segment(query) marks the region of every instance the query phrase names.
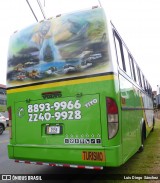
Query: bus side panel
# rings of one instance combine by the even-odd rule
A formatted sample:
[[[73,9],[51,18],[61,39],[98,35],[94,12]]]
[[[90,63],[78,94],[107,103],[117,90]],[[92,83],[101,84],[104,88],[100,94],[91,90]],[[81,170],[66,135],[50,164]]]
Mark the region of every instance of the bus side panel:
[[[122,112],[122,116],[121,120],[122,126],[122,136],[123,152],[123,156],[124,162],[129,159],[132,155],[136,153],[141,144],[141,134],[140,127],[141,121],[143,118],[143,109],[142,111],[143,106],[142,106],[140,93],[136,87],[132,86],[134,85],[122,76],[121,75],[119,76],[120,80],[121,100]]]

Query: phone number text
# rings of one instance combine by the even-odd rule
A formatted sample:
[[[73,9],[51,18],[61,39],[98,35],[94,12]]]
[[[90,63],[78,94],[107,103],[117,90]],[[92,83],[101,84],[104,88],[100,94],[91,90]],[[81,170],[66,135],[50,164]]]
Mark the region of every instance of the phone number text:
[[[53,105],[49,103],[31,104],[28,105],[28,110],[29,122],[44,121],[50,121],[51,119],[55,119],[56,121],[61,120],[77,120],[81,119],[81,112],[80,107],[81,109],[81,105],[79,101],[79,100],[74,101],[76,102],[71,101],[65,102],[67,101],[58,102],[54,102]],[[51,109],[53,109],[53,112],[51,112]]]

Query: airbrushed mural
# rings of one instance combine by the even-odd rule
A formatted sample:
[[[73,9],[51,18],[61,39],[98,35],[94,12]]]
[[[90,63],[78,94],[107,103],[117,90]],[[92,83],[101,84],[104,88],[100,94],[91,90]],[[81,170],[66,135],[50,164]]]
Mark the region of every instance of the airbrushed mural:
[[[93,10],[89,10],[66,15],[52,19],[44,21],[35,25],[33,25],[14,34],[10,39],[9,49],[8,54],[8,62],[7,83],[8,87],[12,87],[16,86],[61,79],[67,78],[84,76],[106,72],[112,70],[109,61],[109,54],[108,50],[109,48],[105,22],[106,22],[104,13],[102,9],[95,9]]]

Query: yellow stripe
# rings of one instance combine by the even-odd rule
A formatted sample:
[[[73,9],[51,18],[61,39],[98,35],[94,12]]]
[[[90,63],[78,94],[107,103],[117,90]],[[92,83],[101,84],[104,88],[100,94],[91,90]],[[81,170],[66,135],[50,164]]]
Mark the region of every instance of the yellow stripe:
[[[105,76],[100,76],[96,77],[88,78],[73,80],[64,81],[45,84],[37,85],[33,86],[29,86],[21,88],[16,88],[8,90],[7,89],[7,94],[19,92],[28,91],[41,89],[50,88],[62,86],[64,86],[78,84],[86,83],[95,82],[107,80],[111,80],[115,79],[115,75],[109,75]]]

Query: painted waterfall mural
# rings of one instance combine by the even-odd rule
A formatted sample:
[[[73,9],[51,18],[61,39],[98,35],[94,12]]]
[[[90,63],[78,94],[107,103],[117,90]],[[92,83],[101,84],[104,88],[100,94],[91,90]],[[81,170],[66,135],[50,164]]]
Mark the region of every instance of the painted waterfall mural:
[[[105,22],[106,22],[104,13],[102,9],[96,9],[92,10],[88,10],[66,15],[38,23],[20,31],[11,36],[10,41],[8,55],[8,61],[7,84],[8,87],[12,87],[16,86],[48,81],[56,80],[73,77],[78,77],[107,72],[110,71],[111,67],[109,61],[109,54],[108,50],[109,48]]]

